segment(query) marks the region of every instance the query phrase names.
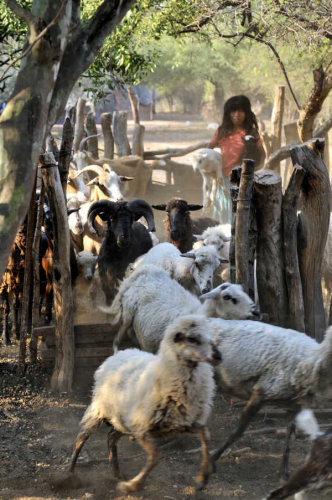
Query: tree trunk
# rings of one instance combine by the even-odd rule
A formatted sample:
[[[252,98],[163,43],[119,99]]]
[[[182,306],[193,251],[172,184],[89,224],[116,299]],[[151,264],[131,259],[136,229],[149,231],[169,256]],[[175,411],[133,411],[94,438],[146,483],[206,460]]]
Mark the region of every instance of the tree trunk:
[[[284,271],[283,245],[282,226],[282,214],[281,210],[282,200],[282,184],[280,175],[270,170],[262,169],[255,174],[254,179],[254,196],[256,209],[258,234],[257,245],[257,266],[256,270],[258,291],[261,312],[268,314],[270,323],[284,327],[288,327],[288,302]]]
[[[26,350],[26,343],[28,334],[29,316],[30,309],[32,305],[31,302],[32,272],[32,250],[36,219],[35,214],[35,203],[36,185],[37,177],[35,177],[34,187],[31,198],[28,213],[25,262],[23,292],[22,296],[21,307],[20,341],[20,347],[18,367],[18,373],[21,377],[25,372]]]
[[[298,234],[298,247],[299,263],[303,292],[305,315],[305,329],[306,333],[320,342],[323,338],[325,327],[325,319],[321,283],[321,271],[323,255],[328,233],[330,214],[330,183],[328,173],[323,159],[324,149],[324,139],[318,139],[301,146],[294,147],[291,151],[291,157],[294,165],[298,164],[305,170],[306,175],[302,185],[301,197],[302,211],[299,219]]]
[[[120,111],[114,113],[113,118],[113,129],[114,139],[117,151],[118,157],[129,156],[131,152],[130,146],[127,135],[127,121],[128,111]]]
[[[36,363],[37,359],[37,346],[38,338],[34,334],[34,329],[38,326],[39,322],[40,293],[40,270],[39,257],[41,233],[41,228],[43,220],[43,208],[45,196],[45,187],[43,182],[42,182],[37,213],[37,217],[34,237],[33,246],[33,263],[34,283],[32,317],[32,330],[30,346],[30,353],[31,363]]]
[[[128,86],[127,90],[131,106],[133,116],[134,124],[136,125],[140,125],[139,110],[139,102],[135,92],[133,88],[134,87]]]
[[[63,391],[68,391],[72,388],[74,364],[74,325],[73,320],[74,316],[71,280],[70,257],[70,238],[67,213],[66,204],[60,180],[59,171],[54,159],[53,155],[48,154],[40,156],[42,174],[50,205],[54,229],[53,274],[54,303],[56,320],[56,351],[55,366],[51,382],[51,387],[56,390]]]
[[[93,111],[90,111],[87,116],[86,119],[86,128],[88,136],[97,135],[98,133],[96,124],[95,119],[95,115]],[[97,159],[99,158],[98,145],[98,137],[93,137],[87,141],[88,145],[88,150],[91,154],[93,158]]]
[[[285,86],[279,85],[276,89],[275,94],[274,109],[273,107],[271,122],[272,120],[272,132],[271,139],[272,151],[280,150],[281,144],[282,128],[283,116],[285,100]],[[280,173],[280,162],[276,162],[270,167],[278,173]]]
[[[298,223],[297,212],[297,204],[300,193],[303,180],[305,176],[305,170],[295,163],[289,183],[284,195],[283,200],[282,212],[283,216],[284,244],[285,275],[288,293],[290,320],[290,327],[295,330],[305,332],[304,313],[304,305],[301,278],[300,274],[297,249],[297,227]]]
[[[60,174],[60,177],[65,199],[66,201],[67,185],[68,175],[71,157],[73,141],[74,137],[74,132],[73,125],[69,117],[67,117],[63,125],[63,129],[62,140],[60,149],[58,165]]]
[[[135,155],[139,156],[144,159],[144,139],[145,127],[141,125],[135,125],[132,143],[132,154]]]
[[[76,107],[74,106],[67,106],[65,112],[66,110],[65,118],[70,118],[72,125],[75,129],[76,121]]]
[[[244,159],[242,165],[242,170],[237,203],[236,228],[235,234],[236,236],[235,250],[236,270],[236,283],[241,284],[245,292],[249,293],[249,227],[250,213],[252,194],[254,171],[255,161],[248,159]]]
[[[74,140],[73,147],[75,153],[79,150],[80,143],[84,137],[84,128],[85,114],[85,110],[86,100],[82,98],[79,98],[77,103],[76,112],[76,122],[75,129]]]
[[[114,139],[111,126],[112,120],[112,114],[110,111],[109,113],[105,113],[101,114],[101,124],[104,140],[104,157],[106,158],[113,159],[114,157]]]

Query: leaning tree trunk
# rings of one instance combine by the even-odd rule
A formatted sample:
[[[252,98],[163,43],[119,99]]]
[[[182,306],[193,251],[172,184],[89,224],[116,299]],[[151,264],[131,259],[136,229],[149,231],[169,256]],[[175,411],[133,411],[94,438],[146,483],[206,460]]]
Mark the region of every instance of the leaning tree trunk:
[[[56,320],[56,349],[55,366],[51,381],[51,387],[56,390],[63,391],[71,390],[73,381],[74,361],[74,327],[73,300],[71,282],[70,253],[70,237],[66,204],[61,184],[58,167],[55,163],[53,155],[47,154],[40,157],[43,180],[46,188],[50,206],[54,228],[53,273],[54,304]]]
[[[101,114],[101,124],[104,140],[104,157],[106,158],[113,159],[114,157],[114,139],[111,126],[112,122],[112,112],[107,112],[109,113],[105,113]]]
[[[90,111],[87,116],[86,119],[86,128],[88,136],[93,136],[91,135],[95,136],[87,140],[88,146],[88,150],[91,154],[93,158],[97,159],[99,158],[98,147],[98,137],[95,137],[98,133],[96,124],[95,119],[95,115],[93,111]]]
[[[73,125],[70,118],[68,117],[64,121],[62,139],[59,155],[59,159],[58,163],[62,187],[64,194],[65,199],[66,199],[68,175],[71,157],[72,148],[74,136],[74,132]]]
[[[130,146],[127,135],[127,121],[128,111],[120,111],[114,113],[113,118],[113,129],[114,139],[117,151],[118,157],[129,156],[131,152]]]
[[[285,275],[288,293],[290,320],[290,327],[295,330],[305,332],[304,313],[304,306],[301,277],[299,267],[297,247],[297,228],[298,224],[297,209],[297,204],[299,197],[303,180],[305,175],[305,170],[298,165],[294,165],[294,168],[289,183],[284,195],[282,208],[283,218],[284,242]]]
[[[256,271],[258,292],[261,312],[268,314],[270,323],[284,327],[288,327],[288,302],[284,271],[283,245],[282,224],[282,214],[281,210],[282,202],[282,187],[281,176],[275,172],[267,169],[262,169],[255,174],[254,179],[254,196],[256,209],[258,233],[257,244],[257,267]]]
[[[291,157],[294,164],[298,164],[306,171],[306,176],[302,184],[301,201],[302,211],[300,216],[298,232],[298,244],[299,262],[302,284],[305,314],[305,332],[320,342],[323,338],[325,327],[325,318],[321,284],[321,272],[323,256],[328,233],[330,214],[330,183],[328,173],[323,159],[324,149],[324,139],[318,139],[301,146],[294,147],[291,151]]]
[[[237,203],[236,226],[236,242],[235,246],[236,268],[236,283],[241,284],[245,292],[249,294],[249,233],[250,215],[252,195],[255,161],[248,159],[244,159],[242,165],[242,170]]]
[[[135,125],[139,125],[140,124],[139,111],[139,102],[137,98],[136,94],[133,88],[134,87],[128,86],[127,91],[128,89],[128,94],[131,105],[134,123]]]

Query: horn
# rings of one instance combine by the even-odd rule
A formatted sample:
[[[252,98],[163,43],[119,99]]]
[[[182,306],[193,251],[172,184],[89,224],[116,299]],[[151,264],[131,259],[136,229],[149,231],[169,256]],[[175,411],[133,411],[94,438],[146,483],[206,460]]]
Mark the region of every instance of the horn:
[[[179,255],[182,257],[189,258],[190,258],[195,260],[196,256],[193,252],[188,252],[184,254]]]
[[[193,235],[197,240],[202,241],[204,240],[204,237],[201,235],[193,234]]]
[[[104,163],[102,166],[103,170],[109,173],[112,171],[114,171],[111,165],[107,163]]]
[[[95,177],[95,178],[91,180],[87,183],[85,184],[86,186],[99,185],[99,177]]]
[[[120,181],[121,182],[134,180],[134,177],[124,176],[121,175],[119,176],[118,177]]]
[[[101,136],[101,133],[93,135],[91,135],[86,137],[82,139],[79,146],[78,151],[82,151],[83,149],[83,147],[85,143],[86,142],[91,139],[97,137]]]
[[[67,209],[67,214],[69,217],[72,213],[77,212],[80,210],[80,207],[78,208]]]
[[[99,175],[105,171],[98,165],[90,165],[85,167],[81,170],[79,172],[76,176],[72,177],[72,179],[75,179],[83,173],[88,171],[92,171]]]
[[[199,210],[203,208],[203,205],[189,204],[188,203],[188,207],[187,210],[190,211],[195,211]]]
[[[156,230],[154,222],[154,217],[152,209],[150,205],[145,201],[139,198],[135,198],[127,203],[126,208],[135,213],[135,220],[139,220],[138,219],[143,216],[145,218],[148,225],[148,231],[155,232]]]
[[[219,285],[219,286],[215,288],[209,292],[204,294],[199,297],[201,299],[212,299],[218,296],[220,292],[221,288],[222,285]]]
[[[153,208],[157,210],[165,211],[167,206],[166,204],[162,204],[158,205],[152,205],[152,209]]]
[[[225,259],[221,257],[219,257],[219,262],[222,263],[229,263],[229,260]]]
[[[109,215],[116,207],[116,203],[108,200],[101,200],[99,201],[93,202],[89,209],[87,216],[88,220],[88,225],[89,229],[92,233],[96,233],[99,236],[97,229],[95,227],[94,223],[96,216],[99,216],[102,220],[106,221]]]

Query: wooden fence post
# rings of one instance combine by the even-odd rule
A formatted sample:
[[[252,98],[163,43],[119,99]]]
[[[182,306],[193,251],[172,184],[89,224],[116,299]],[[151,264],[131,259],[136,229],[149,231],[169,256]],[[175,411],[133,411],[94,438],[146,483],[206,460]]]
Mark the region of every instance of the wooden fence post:
[[[106,158],[113,159],[114,157],[114,139],[111,126],[112,122],[112,114],[113,113],[110,112],[106,113],[102,113],[101,116],[101,124],[104,140],[104,155],[102,155]]]
[[[55,366],[51,381],[51,387],[56,390],[63,391],[67,391],[71,390],[73,381],[74,359],[74,330],[73,317],[74,319],[72,288],[71,283],[70,252],[70,239],[66,203],[62,189],[58,167],[52,154],[45,154],[40,156],[41,169],[50,207],[54,229],[53,275],[54,304],[56,320],[56,353]]]
[[[117,151],[118,157],[127,156],[131,154],[130,144],[127,135],[127,123],[128,111],[116,111],[113,115],[113,131],[114,139]]]
[[[232,209],[231,232],[230,250],[229,253],[230,277],[231,283],[236,283],[236,222],[237,202],[239,191],[239,187],[241,176],[242,166],[238,166],[240,167],[236,167],[231,171],[230,178],[231,185],[230,186],[230,195],[232,202]]]
[[[297,228],[298,224],[297,211],[297,204],[301,189],[302,184],[305,174],[305,170],[298,165],[295,165],[283,198],[282,214],[283,214],[284,253],[285,265],[285,275],[288,293],[290,320],[290,327],[295,330],[305,332],[304,313],[304,307],[302,287],[298,258],[297,245]]]
[[[277,151],[281,146],[282,125],[283,121],[283,116],[285,100],[285,85],[278,85],[275,90],[275,97],[271,120],[272,122],[272,133],[271,138],[272,152]],[[280,162],[276,162],[270,165],[270,169],[271,168],[280,174]]]
[[[321,270],[324,251],[328,233],[330,214],[330,182],[326,166],[323,159],[325,139],[315,139],[302,145],[291,148],[291,157],[294,165],[299,164],[306,172],[301,191],[301,213],[299,218],[298,237],[298,244],[299,264],[302,282],[305,316],[305,329],[306,333],[320,342],[323,338],[325,329],[325,318],[321,284]]]
[[[79,98],[77,103],[76,112],[76,119],[75,132],[73,148],[74,148],[74,152],[78,152],[80,144],[81,141],[84,137],[84,122],[85,110],[86,100],[81,98]]]
[[[68,175],[71,157],[73,141],[74,137],[74,132],[73,125],[69,117],[67,117],[63,125],[63,129],[62,140],[60,148],[58,164],[60,175],[60,177],[65,199],[66,199]]]
[[[96,136],[98,133],[96,124],[95,119],[95,115],[93,111],[90,111],[87,116],[86,119],[86,128],[88,136]],[[98,137],[92,137],[87,141],[88,145],[88,150],[91,154],[93,158],[97,159],[99,158],[98,145]]]
[[[251,201],[252,197],[253,182],[255,162],[249,159],[244,159],[242,165],[242,170],[237,203],[236,228],[235,235],[236,240],[235,249],[236,271],[236,283],[241,284],[245,292],[249,293],[249,228]]]
[[[288,327],[288,301],[284,270],[283,242],[282,227],[282,187],[281,176],[272,170],[267,169],[263,169],[255,173],[254,178],[254,198],[256,210],[258,234],[257,241],[257,264],[256,271],[258,292],[261,312],[268,314],[270,323],[284,327]]]
[[[134,123],[135,125],[139,125],[140,124],[139,111],[139,103],[135,92],[132,86],[128,86],[128,88],[127,89],[132,111]]]
[[[145,127],[142,125],[136,124],[134,130],[132,142],[132,154],[135,155],[140,156],[142,159],[144,156],[144,141]]]

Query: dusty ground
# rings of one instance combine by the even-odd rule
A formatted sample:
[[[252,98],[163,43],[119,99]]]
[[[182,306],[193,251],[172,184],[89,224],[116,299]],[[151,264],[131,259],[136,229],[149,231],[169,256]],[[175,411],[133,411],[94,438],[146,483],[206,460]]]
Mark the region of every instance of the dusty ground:
[[[232,449],[232,453],[219,460],[217,473],[212,476],[209,484],[204,492],[196,493],[194,487],[194,478],[198,471],[200,462],[199,441],[193,438],[182,437],[171,443],[162,443],[162,461],[151,473],[143,490],[132,496],[119,495],[116,491],[116,482],[108,465],[106,443],[107,427],[103,427],[86,443],[76,468],[76,485],[58,485],[65,476],[65,469],[69,459],[78,429],[78,424],[89,401],[90,390],[58,395],[52,394],[48,388],[48,375],[38,365],[33,371],[29,365],[25,378],[19,380],[16,375],[18,345],[5,348],[0,348],[0,500],[23,500],[84,499],[88,500],[127,499],[175,500],[195,498],[201,500],[207,500],[238,497],[247,500],[262,499],[267,492],[279,484],[278,471],[283,450],[284,440],[273,435],[257,434],[242,438]],[[168,147],[183,147],[201,140],[207,140],[214,134],[201,122],[191,121],[189,125],[184,121],[146,121],[146,148],[151,150]],[[237,424],[241,409],[233,406],[219,394],[209,424],[211,435],[210,449],[215,449]],[[173,185],[165,186],[159,176],[160,184],[155,184],[148,194],[148,201],[164,203],[172,196],[182,196],[192,203],[199,203],[201,198],[201,178],[189,169],[186,182],[179,186]],[[119,445],[119,459],[123,474],[128,478],[132,477],[143,467],[145,456],[138,444],[123,438]],[[249,429],[256,430],[267,427],[284,428],[285,420],[273,408],[266,412],[262,412]],[[306,441],[297,439],[292,448],[291,467],[294,471],[304,460],[310,444]],[[163,212],[156,215],[159,237],[163,234],[162,222]],[[332,498],[332,493],[325,496],[320,493],[309,498],[319,499]],[[132,133],[132,123],[128,131]]]

